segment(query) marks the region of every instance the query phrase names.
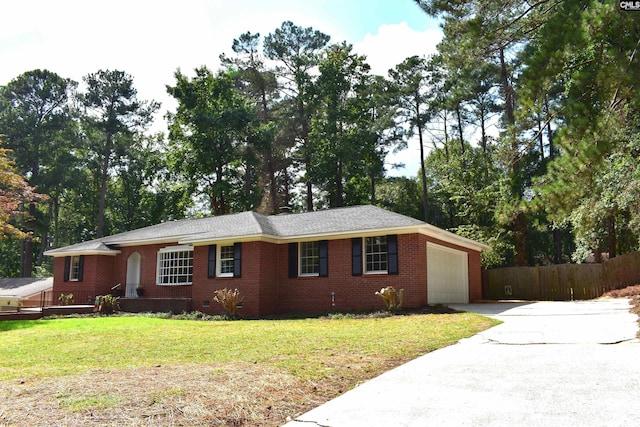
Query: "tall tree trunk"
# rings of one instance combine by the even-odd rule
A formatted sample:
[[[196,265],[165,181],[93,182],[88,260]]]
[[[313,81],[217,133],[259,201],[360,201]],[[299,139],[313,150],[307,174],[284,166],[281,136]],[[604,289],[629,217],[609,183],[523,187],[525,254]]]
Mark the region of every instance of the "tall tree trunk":
[[[33,241],[31,237],[27,237],[21,241],[21,248],[20,271],[20,277],[32,277],[33,261]]]
[[[369,175],[370,181],[370,202],[373,206],[377,203],[376,190],[376,182],[375,178],[376,178],[375,174],[372,170]]]
[[[267,170],[269,182],[269,200],[270,206],[269,210],[271,214],[278,213],[279,207],[279,196],[277,192],[277,186],[275,166],[275,162],[273,154],[273,150],[270,148],[268,153],[267,164]]]
[[[222,191],[217,191],[215,189],[213,193],[210,197],[211,209],[215,216],[220,216],[226,214],[226,202],[225,193]],[[218,165],[216,168],[216,183],[222,183],[224,174],[222,165]]]
[[[37,210],[35,202],[30,202],[28,208],[28,218],[25,225],[26,230],[30,237],[23,239],[22,246],[22,250],[20,266],[20,277],[32,277],[32,273],[34,264],[34,245],[33,238],[35,234],[35,226]],[[36,133],[34,136],[34,159],[31,165],[31,175],[30,182],[34,183],[34,185],[37,185],[39,177],[40,157],[40,146],[39,142],[40,138],[38,131],[39,127],[36,127]]]
[[[446,112],[445,112],[443,120],[444,126],[444,133],[445,139],[444,143],[445,155],[446,161],[449,162],[450,158],[449,148],[448,143],[448,135],[447,120],[447,116]]]
[[[482,107],[480,113],[481,135],[481,146],[483,154],[487,155],[487,143],[486,126],[485,121],[486,121],[484,109]]]
[[[461,146],[461,152],[464,156],[465,150],[463,132],[462,121],[462,117],[460,108],[460,104],[459,103],[456,107],[456,111],[458,126],[459,137]]]
[[[504,48],[500,48],[501,79],[502,90],[504,98],[505,119],[508,129],[508,137],[511,141],[511,148],[513,155],[511,171],[511,189],[513,197],[518,201],[522,198],[519,175],[520,173],[520,162],[517,138],[514,131],[515,123],[515,99],[512,87],[510,83],[509,76],[504,54]],[[528,231],[526,218],[524,212],[519,211],[511,222],[511,227],[514,234],[515,256],[515,266],[525,266],[529,265],[529,259],[527,245],[527,237]]]
[[[551,122],[549,119],[549,107],[548,98],[545,97],[544,106],[544,111],[548,121],[546,128],[547,132],[547,136],[549,148],[549,157],[550,161],[553,161],[555,157],[555,153],[553,133],[551,126]]]
[[[308,173],[311,168],[311,158],[308,145],[308,136],[310,131],[306,116],[306,110],[302,99],[298,99],[298,111],[302,134],[301,137],[304,147],[304,159],[306,174],[306,208],[308,212],[313,211],[313,193],[312,184]],[[301,97],[302,93],[298,96]]]
[[[306,208],[308,212],[314,211],[313,206],[313,201],[312,184],[310,180],[311,179],[307,177],[306,182]],[[309,156],[305,156],[305,162],[307,170],[308,170],[311,163],[310,157]]]
[[[291,194],[290,196],[291,180],[288,170],[285,167],[283,177],[284,198],[283,205],[287,207],[291,206]]]
[[[418,130],[420,149],[421,170],[422,188],[423,202],[423,206],[424,218],[425,222],[429,222],[428,207],[428,191],[426,179],[425,154],[423,136],[422,127],[420,121],[418,124]]]
[[[36,206],[35,202],[30,202],[28,210],[29,217],[26,222],[25,227],[30,236],[22,240],[22,245],[23,255],[21,256],[20,277],[32,277],[32,273],[34,264],[34,248],[33,235],[35,234]]]
[[[555,158],[555,153],[553,132],[551,126],[551,122],[549,119],[549,106],[548,99],[545,95],[544,106],[544,113],[546,118],[548,122],[546,126],[547,136],[549,151],[548,161],[552,163]],[[554,262],[556,264],[561,264],[563,260],[562,259],[563,251],[562,249],[561,232],[557,227],[553,227],[552,233]]]
[[[344,207],[344,189],[342,181],[342,173],[343,175],[342,166],[342,162],[338,158],[336,166],[335,182],[336,200],[336,207]]]
[[[538,132],[538,138],[540,153],[540,158],[542,162],[543,162],[545,158],[544,153],[544,142],[542,125],[542,121],[540,117],[537,118]]]
[[[617,255],[617,240],[616,223],[615,216],[612,212],[608,218],[608,247],[609,259],[615,258]]]
[[[104,225],[104,218],[106,202],[106,194],[108,175],[108,170],[111,151],[113,135],[109,131],[106,135],[105,149],[103,155],[103,162],[101,170],[101,175],[100,190],[98,212],[96,236],[99,238],[103,237]]]
[[[275,166],[275,160],[273,142],[270,142],[267,151],[266,161],[268,180],[269,178],[269,201],[270,205],[269,210],[270,214],[275,214],[279,212],[279,199]],[[266,90],[263,83],[260,88],[261,92],[261,100],[263,115],[263,123],[267,124],[271,121]]]
[[[561,264],[563,260],[562,259],[562,249],[561,232],[558,228],[553,228],[552,232],[553,248],[553,258],[555,264]]]
[[[515,256],[515,266],[529,266],[529,260],[527,246],[527,238],[528,230],[526,218],[523,212],[519,212],[514,221],[514,232]]]

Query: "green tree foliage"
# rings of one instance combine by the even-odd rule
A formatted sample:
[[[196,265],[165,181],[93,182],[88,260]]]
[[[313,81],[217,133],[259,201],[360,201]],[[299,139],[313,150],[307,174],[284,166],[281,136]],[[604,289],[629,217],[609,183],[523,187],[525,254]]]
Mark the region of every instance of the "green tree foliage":
[[[137,135],[130,141],[123,156],[116,158],[112,168],[114,175],[109,184],[108,191],[109,198],[114,201],[108,208],[108,216],[107,228],[111,234],[139,228],[152,224],[183,218],[187,210],[189,203],[186,193],[179,183],[173,180],[166,164],[166,149],[163,135],[147,136]]]
[[[100,179],[96,231],[96,237],[103,237],[106,205],[106,200],[109,172],[113,159],[121,154],[122,148],[136,131],[144,131],[153,119],[153,115],[161,106],[155,102],[141,101],[137,99],[137,90],[133,87],[133,77],[123,71],[115,70],[100,70],[84,77],[87,88],[86,92],[80,95],[80,99],[86,110],[84,118],[86,128],[96,131],[91,136],[100,135],[99,139],[92,139],[90,145],[100,163],[99,175]]]
[[[310,27],[305,28],[297,26],[290,21],[285,21],[280,27],[265,37],[264,44],[264,53],[267,58],[278,62],[275,71],[280,80],[283,99],[281,117],[283,121],[281,128],[282,132],[277,138],[282,139],[284,144],[292,148],[292,157],[295,163],[296,171],[300,171],[301,179],[305,186],[305,206],[307,211],[312,211],[314,207],[314,195],[311,179],[308,175],[311,163],[312,150],[308,146],[311,118],[315,114],[309,105],[314,90],[313,85],[315,80],[312,71],[318,64],[320,56],[330,40],[329,36]]]
[[[264,131],[275,134],[265,138],[264,143],[258,147],[258,185],[263,191],[262,198],[258,211],[268,214],[277,213],[280,206],[289,204],[288,195],[286,188],[289,180],[288,171],[291,161],[286,156],[290,148],[284,138],[276,138],[275,135],[279,135],[278,128],[281,124],[278,115],[278,102],[281,95],[275,71],[266,68],[265,59],[260,53],[260,33],[253,34],[248,31],[233,41],[232,48],[236,57],[228,57],[224,54],[220,55],[222,64],[238,71],[235,75],[243,93],[253,101],[259,118],[263,125]]]
[[[377,188],[377,204],[382,207],[417,219],[422,218],[424,214],[421,203],[416,203],[416,200],[420,200],[421,195],[420,184],[416,179],[403,177],[388,177]]]
[[[17,77],[0,89],[0,128],[6,135],[7,147],[12,150],[12,156],[15,160],[17,172],[26,178],[28,183],[39,191],[50,196],[47,203],[29,205],[29,217],[25,225],[28,232],[24,237],[21,261],[21,276],[31,276],[34,266],[34,253],[38,248],[34,243],[42,243],[35,259],[35,265],[41,264],[43,248],[47,243],[51,234],[55,234],[57,230],[51,228],[51,220],[57,213],[57,201],[60,194],[69,183],[65,179],[65,174],[60,172],[60,167],[74,167],[77,163],[71,148],[77,146],[76,127],[73,118],[75,114],[70,102],[77,83],[46,70],[31,70]]]
[[[195,70],[196,74],[192,79],[176,71],[176,85],[166,89],[179,103],[177,113],[170,115],[170,140],[172,151],[172,164],[175,171],[182,174],[184,180],[188,182],[190,192],[206,196],[212,213],[220,215],[233,211],[256,209],[261,199],[261,193],[257,187],[256,167],[258,163],[255,150],[263,146],[268,135],[263,130],[251,101],[237,90],[233,74],[221,71],[215,75],[204,66]]]
[[[9,150],[1,146],[2,141],[0,139],[0,239],[5,239],[11,237],[23,238],[27,236],[26,232],[20,229],[20,225],[24,225],[24,220],[28,218],[29,213],[24,211],[24,204],[35,203],[41,196],[35,193],[22,176],[15,171],[15,163],[8,158]]]
[[[309,135],[309,144],[312,159],[308,173],[313,181],[327,196],[329,207],[340,207],[345,205],[345,195],[348,185],[352,191],[348,191],[355,200],[362,187],[360,183],[364,182],[364,201],[368,193],[367,180],[366,159],[374,160],[374,164],[381,164],[380,159],[373,159],[372,152],[375,148],[374,136],[367,131],[371,122],[370,106],[364,93],[369,82],[368,76],[369,68],[364,57],[352,53],[352,47],[344,43],[329,48],[319,65],[320,75],[317,82],[317,95],[314,101],[317,113],[311,124],[311,131]]]
[[[579,251],[574,254],[576,260],[583,260],[586,253],[606,251],[611,255],[637,247],[638,236],[620,241],[618,230],[633,230],[632,208],[612,195],[633,193],[634,184],[624,188],[615,185],[614,176],[620,176],[619,164],[635,170],[635,136],[638,92],[634,77],[638,71],[637,51],[640,19],[636,14],[620,11],[617,3],[594,1],[545,1],[535,2],[486,0],[450,2],[435,0],[418,0],[419,4],[429,13],[442,19],[445,38],[439,47],[446,69],[466,81],[470,70],[481,71],[475,79],[488,82],[487,90],[476,88],[468,92],[464,83],[461,98],[468,107],[475,105],[465,92],[492,95],[492,85],[500,90],[498,102],[485,103],[488,112],[500,105],[502,117],[493,157],[504,173],[495,217],[513,239],[516,264],[563,260],[573,245],[565,239],[570,231],[574,232]],[[632,173],[624,175],[633,183],[636,179]]]
[[[35,71],[0,89],[0,122],[20,174],[50,197],[30,217],[30,230],[55,246],[184,216],[254,210],[273,215],[284,204],[301,211],[371,202],[493,245],[483,256],[484,266],[561,262],[603,252],[614,254],[639,249],[640,235],[639,97],[637,88],[640,15],[620,10],[614,2],[566,0],[562,1],[419,0],[423,9],[442,20],[444,35],[437,56],[408,58],[391,70],[387,78],[372,75],[366,59],[345,42],[329,45],[329,35],[286,22],[262,39],[258,33],[245,32],[233,41],[230,55],[221,55],[222,70],[196,69],[194,78],[176,72],[176,83],[167,90],[178,102],[178,109],[169,115],[169,137],[142,134],[157,105],[138,101],[128,74],[102,71],[86,77],[88,90],[78,97],[85,109],[76,113],[70,106],[75,84],[45,71]],[[405,148],[410,138],[419,139],[423,164],[417,178],[388,178],[385,160],[390,151]]]
[[[429,222],[429,211],[428,192],[425,163],[425,128],[431,117],[430,104],[428,89],[429,77],[426,58],[414,56],[407,59],[388,72],[390,76],[397,86],[398,94],[398,116],[401,122],[406,124],[408,128],[407,137],[413,137],[417,132],[420,149],[421,173],[422,192],[423,219]]]
[[[620,11],[613,3],[570,1],[559,7],[542,32],[545,37],[533,44],[526,61],[532,64],[526,74],[530,78],[529,103],[544,101],[544,91],[555,81],[561,81],[562,94],[552,105],[550,114],[556,116],[558,125],[556,141],[560,154],[554,158],[545,177],[540,180],[540,201],[537,205],[546,211],[557,223],[570,223],[575,234],[578,249],[573,258],[581,262],[588,253],[608,252],[611,258],[620,252],[637,249],[640,236],[635,225],[638,220],[638,199],[636,189],[638,185],[638,136],[640,97],[635,76],[640,72],[638,53],[640,34],[640,16]],[[570,21],[574,31],[561,35],[556,30]],[[540,71],[533,76],[534,67]],[[553,58],[548,64],[542,62]]]

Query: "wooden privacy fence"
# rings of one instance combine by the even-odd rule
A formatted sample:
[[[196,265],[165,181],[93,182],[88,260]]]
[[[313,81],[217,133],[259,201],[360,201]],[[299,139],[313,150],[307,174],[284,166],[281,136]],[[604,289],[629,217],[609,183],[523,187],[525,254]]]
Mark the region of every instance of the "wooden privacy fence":
[[[596,298],[609,290],[622,288],[631,285],[640,284],[640,252],[633,252],[606,261],[601,264],[563,264],[546,266],[526,267],[513,267],[484,270],[483,275],[483,295],[485,299],[552,300],[580,300]]]

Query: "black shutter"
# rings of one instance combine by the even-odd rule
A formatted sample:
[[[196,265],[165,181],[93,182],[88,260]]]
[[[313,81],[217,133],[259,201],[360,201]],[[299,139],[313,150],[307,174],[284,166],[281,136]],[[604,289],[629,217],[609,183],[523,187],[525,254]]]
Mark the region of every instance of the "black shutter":
[[[352,238],[352,276],[360,276],[364,273],[362,271],[363,267],[362,246],[362,238]]]
[[[64,273],[63,280],[64,282],[68,282],[69,281],[70,271],[70,266],[71,258],[70,256],[66,256],[64,260]]]
[[[234,256],[233,277],[237,278],[241,277],[241,261],[242,247],[242,243],[238,242],[233,244],[234,250]]]
[[[319,277],[328,277],[328,240],[323,240],[319,242]]]
[[[387,243],[388,265],[388,274],[395,275],[399,274],[398,258],[398,254],[397,235],[387,235]]]
[[[298,275],[298,243],[288,243],[288,278],[296,278]]]
[[[213,245],[209,245],[208,250],[208,273],[207,277],[210,278],[215,278],[216,272],[216,257],[217,247],[214,243]]]
[[[79,259],[78,274],[78,281],[81,282],[83,281],[83,277],[84,261],[84,255],[80,255]]]

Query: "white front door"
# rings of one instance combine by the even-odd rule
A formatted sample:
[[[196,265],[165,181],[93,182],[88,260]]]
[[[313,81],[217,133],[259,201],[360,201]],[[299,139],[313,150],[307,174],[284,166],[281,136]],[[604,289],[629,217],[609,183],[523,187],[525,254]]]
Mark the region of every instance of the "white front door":
[[[428,304],[434,304],[469,303],[468,266],[468,253],[428,242],[427,245],[427,299]]]
[[[139,253],[135,252],[128,257],[127,262],[126,287],[125,298],[135,298],[138,296],[136,290],[136,289],[140,283],[140,277],[141,257]]]

